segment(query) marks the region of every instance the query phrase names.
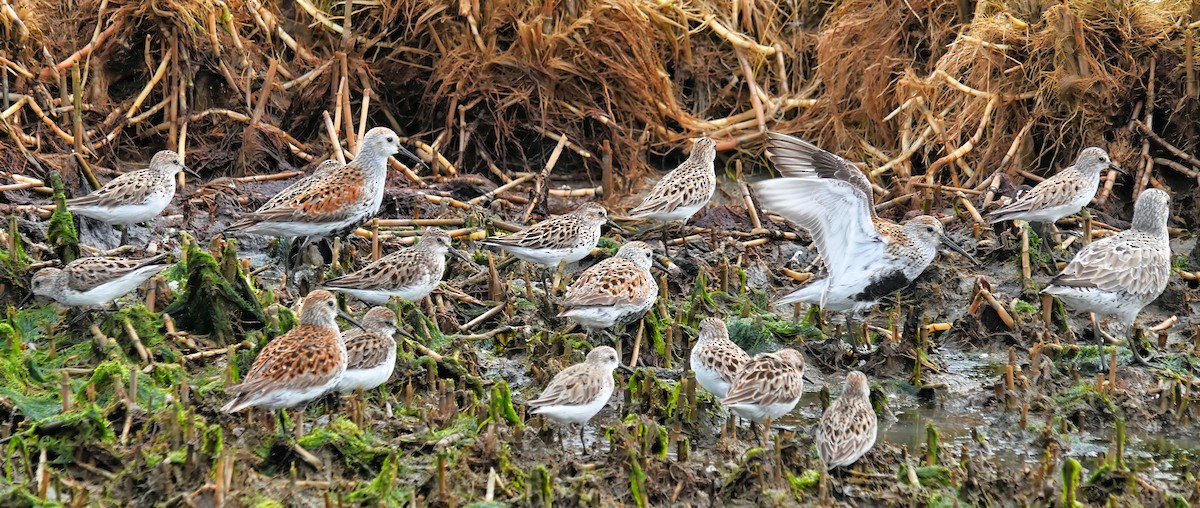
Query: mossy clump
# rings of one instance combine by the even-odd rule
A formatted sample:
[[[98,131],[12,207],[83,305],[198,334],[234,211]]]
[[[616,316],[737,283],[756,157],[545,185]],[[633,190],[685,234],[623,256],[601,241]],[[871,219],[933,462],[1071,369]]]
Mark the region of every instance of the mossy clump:
[[[362,506],[374,505],[381,506],[403,506],[411,504],[413,496],[413,491],[404,489],[395,484],[400,473],[400,468],[398,457],[394,454],[385,458],[379,473],[374,479],[352,492],[346,497],[346,501]]]
[[[222,253],[221,263],[210,253],[200,248],[197,242],[184,234],[185,251],[184,260],[188,274],[181,295],[163,311],[173,316],[180,327],[195,333],[211,335],[220,345],[227,345],[237,341],[246,330],[258,328],[266,321],[262,308],[255,295],[237,260],[235,241],[228,241]]]
[[[524,426],[513,404],[510,388],[507,381],[500,380],[491,387],[491,389],[488,418],[480,424],[480,431],[487,423],[494,422],[504,421],[511,425],[519,427]]]
[[[64,185],[59,174],[55,172],[51,176],[55,208],[48,223],[47,238],[52,249],[63,264],[70,263],[81,256],[78,234],[74,221],[73,214],[67,209]]]

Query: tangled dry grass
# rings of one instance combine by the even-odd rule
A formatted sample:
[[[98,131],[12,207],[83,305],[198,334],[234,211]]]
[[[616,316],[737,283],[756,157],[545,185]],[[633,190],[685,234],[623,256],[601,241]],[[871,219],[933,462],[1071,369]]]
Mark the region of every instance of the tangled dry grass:
[[[797,133],[864,163],[883,197],[900,204],[939,184],[977,196],[996,184],[995,173],[1034,179],[1069,161],[1085,145],[1103,144],[1136,179],[1118,191],[1126,198],[1151,185],[1189,191],[1200,172],[1194,139],[1199,118],[1195,36],[1199,15],[1188,2],[1010,0],[941,2],[922,0],[671,2],[624,0],[523,2],[518,0],[281,2],[259,0],[183,1],[84,0],[70,5],[42,0],[6,1],[0,9],[0,47],[4,47],[3,171],[37,177],[57,168],[76,186],[81,169],[143,159],[165,145],[186,153],[190,165],[209,175],[270,173],[354,151],[356,136],[372,125],[390,125],[408,134],[433,174],[410,174],[414,185],[471,172],[509,182],[512,171],[539,165],[563,136],[571,166],[595,181],[607,172],[632,178],[655,165],[648,152],[665,154],[692,136],[707,134],[754,160],[766,129]],[[1114,193],[1109,179],[1099,201]]]

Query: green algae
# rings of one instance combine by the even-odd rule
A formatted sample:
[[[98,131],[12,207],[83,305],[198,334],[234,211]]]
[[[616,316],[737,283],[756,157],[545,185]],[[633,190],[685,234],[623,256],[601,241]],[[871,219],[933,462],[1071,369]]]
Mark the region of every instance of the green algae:
[[[298,440],[298,445],[311,450],[326,446],[330,447],[340,455],[347,466],[372,470],[382,457],[386,457],[391,452],[388,448],[378,444],[378,439],[368,432],[354,424],[350,419],[344,416],[336,416],[324,427],[315,427],[307,434]]]
[[[1080,463],[1074,458],[1068,457],[1064,463],[1062,470],[1062,498],[1064,505],[1069,507],[1084,506],[1077,501],[1077,492],[1079,488],[1082,468]]]
[[[212,335],[221,346],[234,343],[249,330],[260,328],[266,320],[261,306],[252,287],[242,271],[236,255],[236,242],[232,240],[226,242],[220,263],[212,254],[200,248],[197,242],[184,233],[184,261],[188,274],[180,295],[164,311],[175,319],[180,327],[195,333]]]
[[[814,469],[806,469],[798,476],[791,473],[787,474],[787,480],[790,486],[796,493],[797,500],[800,500],[802,491],[808,491],[817,487],[819,482],[820,472]]]
[[[512,401],[511,392],[508,384],[505,380],[500,380],[491,387],[488,409],[488,417],[481,422],[477,431],[482,430],[488,423],[495,422],[504,421],[511,425],[523,428],[524,424],[517,413]]]
[[[411,490],[400,488],[396,485],[400,472],[400,466],[397,454],[393,453],[384,458],[380,471],[371,481],[363,483],[356,489],[345,497],[348,502],[360,505],[405,506],[411,504],[414,496]]]
[[[64,264],[70,263],[81,256],[80,244],[77,231],[72,213],[67,209],[65,191],[61,176],[55,171],[51,177],[55,207],[48,224],[47,237],[49,243],[57,258]]]
[[[529,472],[526,483],[527,487],[526,494],[526,500],[527,506],[535,506],[548,508],[553,506],[554,497],[552,487],[551,474],[545,465],[539,464],[533,467]]]

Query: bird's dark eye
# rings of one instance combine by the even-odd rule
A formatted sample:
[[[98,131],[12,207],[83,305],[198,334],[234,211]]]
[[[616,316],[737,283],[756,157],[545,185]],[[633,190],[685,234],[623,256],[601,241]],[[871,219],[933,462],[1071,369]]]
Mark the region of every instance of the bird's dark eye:
[[[394,138],[390,137],[388,137],[387,136],[386,141],[390,143],[393,142],[394,142]]]

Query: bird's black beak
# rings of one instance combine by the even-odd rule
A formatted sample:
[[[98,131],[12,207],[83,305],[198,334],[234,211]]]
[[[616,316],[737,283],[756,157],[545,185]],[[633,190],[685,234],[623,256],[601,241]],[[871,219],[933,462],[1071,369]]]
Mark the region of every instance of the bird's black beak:
[[[973,264],[977,266],[981,266],[981,263],[964,249],[945,235],[941,235],[940,239],[943,244],[966,258]]]
[[[618,367],[617,368],[623,372],[630,374],[632,374],[635,372],[634,369],[627,365],[623,363],[618,363]]]
[[[483,268],[472,260],[469,255],[462,251],[458,249],[454,248],[450,248],[448,251],[451,255],[465,262],[477,270],[482,270]]]
[[[611,219],[607,219],[605,224],[610,228],[622,232],[627,232],[627,230],[617,223]]]
[[[406,148],[401,145],[398,145],[399,153],[402,153],[413,161],[419,166],[423,166],[426,164],[421,159]]]
[[[652,266],[661,270],[665,272],[670,272],[666,265],[661,262],[657,257],[652,257]]]
[[[1116,171],[1124,175],[1128,175],[1129,173],[1117,165],[1113,162],[1109,162],[1109,169],[1115,170]]]
[[[365,331],[368,331],[363,325],[350,315],[344,311],[339,309],[338,312],[339,316],[340,316],[348,322],[357,327]]]
[[[201,178],[199,174],[190,168],[184,165],[183,170],[183,171],[197,178]]]

